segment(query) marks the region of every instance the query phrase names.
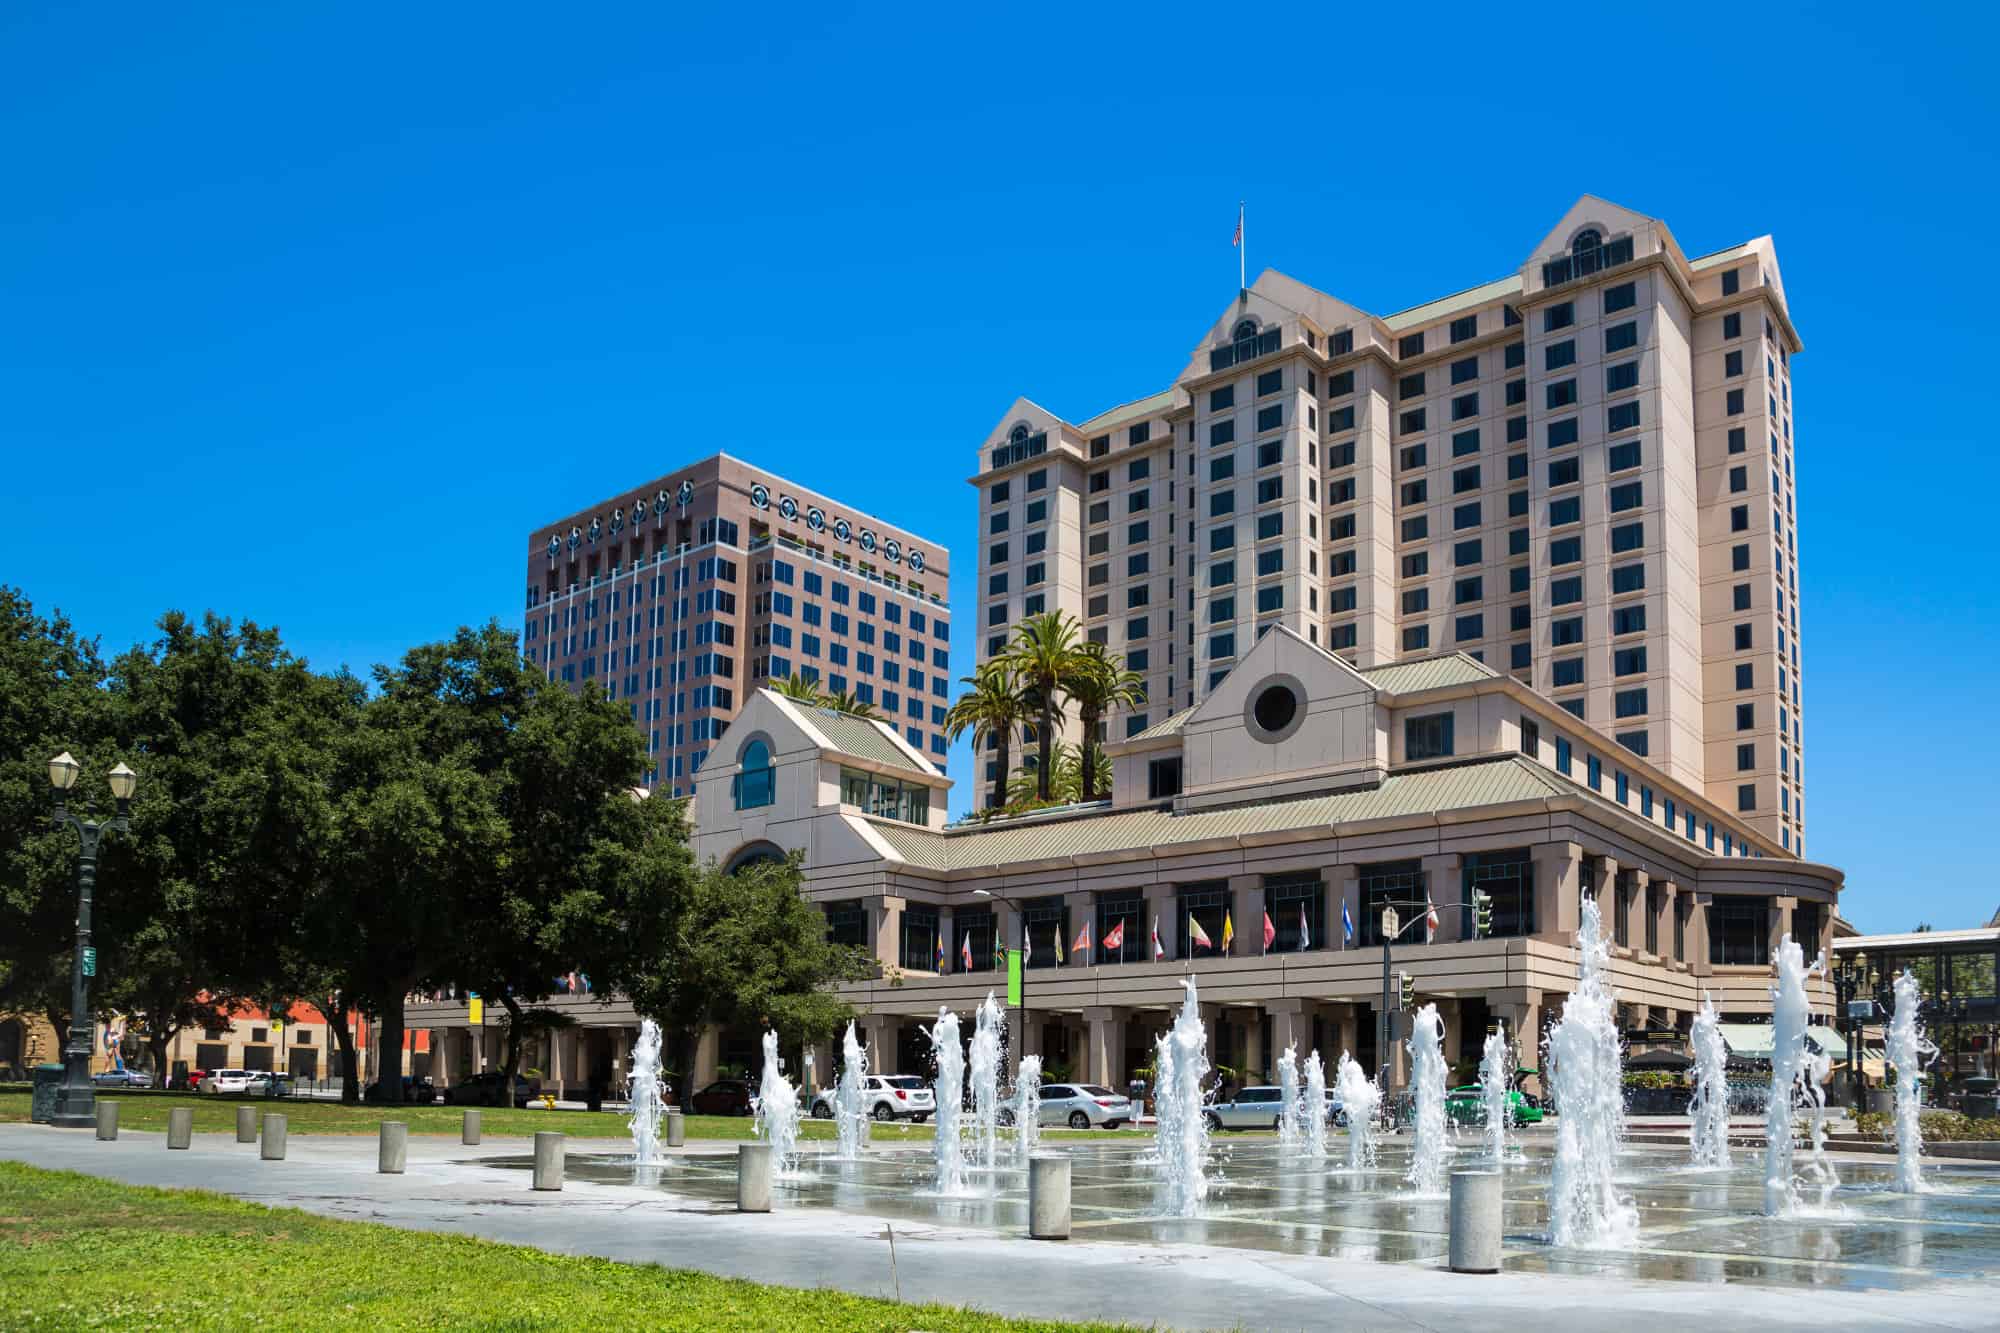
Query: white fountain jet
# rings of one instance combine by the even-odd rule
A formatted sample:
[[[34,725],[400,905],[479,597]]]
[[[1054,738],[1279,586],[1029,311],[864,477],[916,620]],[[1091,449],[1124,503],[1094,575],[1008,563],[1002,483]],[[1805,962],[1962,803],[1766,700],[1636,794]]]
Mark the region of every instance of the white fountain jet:
[[[1016,1153],[1019,1163],[1024,1166],[1039,1144],[1040,1089],[1042,1078],[1042,1064],[1040,1055],[1025,1055],[1021,1059],[1013,1108],[1016,1130]]]
[[[1613,995],[1606,980],[1609,956],[1596,899],[1584,898],[1578,935],[1579,979],[1549,1037],[1548,1050],[1557,1115],[1557,1140],[1548,1201],[1553,1242],[1563,1246],[1622,1247],[1630,1244],[1638,1229],[1637,1207],[1616,1188],[1614,1176],[1624,1128],[1622,1061]]]
[[[1503,1024],[1485,1039],[1480,1068],[1480,1077],[1485,1118],[1485,1137],[1488,1157],[1497,1164],[1506,1159],[1512,1116],[1511,1089],[1513,1054]]]
[[[663,1108],[658,1073],[660,1065],[661,1035],[656,1023],[650,1018],[642,1020],[639,1038],[633,1052],[630,1077],[629,1120],[637,1164],[650,1165],[659,1162],[659,1129]]]
[[[1336,1085],[1348,1136],[1348,1169],[1353,1172],[1372,1170],[1376,1164],[1375,1123],[1380,1105],[1380,1093],[1377,1086],[1347,1052],[1343,1051],[1338,1060]]]
[[[970,1047],[970,1083],[973,1102],[973,1128],[978,1147],[980,1165],[990,1173],[996,1166],[999,1105],[998,1083],[1001,1060],[1001,1033],[1005,1017],[992,991],[976,1011],[975,1030]]]
[[[1450,1147],[1446,1140],[1446,1117],[1444,1107],[1445,1063],[1442,1048],[1443,1023],[1435,1004],[1426,1004],[1414,1015],[1411,1035],[1407,1043],[1411,1059],[1411,1073],[1414,1099],[1415,1131],[1406,1179],[1419,1195],[1444,1194]]]
[[[1279,1144],[1281,1149],[1295,1149],[1303,1142],[1304,1126],[1301,1111],[1301,1093],[1296,1048],[1293,1042],[1280,1054],[1278,1062],[1278,1078],[1280,1091]]]
[[[1766,1114],[1765,1213],[1772,1216],[1789,1215],[1807,1207],[1807,1190],[1817,1192],[1816,1206],[1826,1208],[1839,1181],[1825,1150],[1825,1105],[1823,1084],[1830,1070],[1830,1057],[1809,1046],[1807,1034],[1811,1016],[1806,982],[1815,971],[1824,971],[1824,956],[1808,967],[1801,948],[1788,933],[1782,937],[1774,962],[1772,1075]],[[1794,1139],[1794,1114],[1798,1106],[1806,1108],[1809,1152],[1803,1167],[1797,1163]]]
[[[844,1160],[860,1159],[869,1141],[870,1127],[865,1099],[867,1072],[867,1053],[858,1039],[855,1023],[850,1022],[843,1038],[841,1071],[834,1098],[839,1157]]]
[[[1190,1217],[1200,1214],[1207,1192],[1208,1129],[1204,1112],[1203,1083],[1210,1067],[1206,1055],[1206,1031],[1201,1019],[1194,979],[1186,978],[1184,1003],[1171,1029],[1156,1040],[1156,1151],[1154,1160],[1162,1189],[1162,1207],[1169,1216]]]
[[[762,1039],[763,1065],[759,1091],[754,1107],[756,1135],[772,1144],[774,1174],[783,1174],[796,1169],[799,1131],[802,1110],[797,1091],[782,1073],[782,1059],[778,1051],[779,1039],[775,1031],[767,1030]]]
[[[961,1141],[961,1127],[965,1081],[965,1064],[958,1016],[942,1006],[938,1018],[929,1032],[936,1064],[934,1084],[935,1102],[935,1131],[933,1150],[936,1190],[942,1195],[961,1195],[967,1192],[966,1167]]]
[[[1727,1048],[1720,1031],[1719,1015],[1712,996],[1705,996],[1693,1020],[1691,1038],[1695,1063],[1695,1088],[1690,1104],[1692,1165],[1706,1169],[1726,1169],[1731,1165],[1728,1138],[1728,1112],[1729,1092],[1726,1077]]]
[[[1324,1064],[1316,1048],[1309,1056],[1305,1064],[1305,1085],[1303,1115],[1303,1148],[1307,1158],[1316,1163],[1324,1160],[1326,1152],[1327,1103]]]
[[[1928,1188],[1921,1177],[1922,1133],[1920,1123],[1920,1083],[1923,1066],[1936,1056],[1938,1049],[1925,1035],[1917,1019],[1922,996],[1919,980],[1907,969],[1894,980],[1894,1009],[1888,1035],[1886,1055],[1895,1075],[1894,1129],[1898,1160],[1897,1189],[1907,1193],[1924,1192]]]

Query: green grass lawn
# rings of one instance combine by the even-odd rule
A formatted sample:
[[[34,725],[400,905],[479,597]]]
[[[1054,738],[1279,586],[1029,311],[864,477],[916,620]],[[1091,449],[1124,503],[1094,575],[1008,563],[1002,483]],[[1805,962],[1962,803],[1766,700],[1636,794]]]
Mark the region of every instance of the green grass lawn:
[[[566,1329],[612,1327],[729,1330],[813,1329],[813,1333],[1036,1330],[1108,1327],[1011,1320],[933,1305],[914,1306],[829,1292],[764,1286],[687,1271],[562,1255],[472,1238],[326,1219],[298,1210],[254,1205],[203,1192],[134,1187],[0,1161],[0,1323],[11,1329],[141,1328],[212,1329]]]
[[[293,1099],[272,1099],[143,1092],[116,1092],[99,1098],[120,1103],[120,1124],[123,1129],[164,1132],[171,1107],[185,1105],[195,1108],[194,1132],[233,1132],[236,1106],[247,1105],[285,1113],[289,1134],[374,1134],[379,1121],[391,1119],[406,1121],[412,1134],[458,1135],[464,1108],[443,1105],[395,1107]],[[482,1133],[488,1137],[527,1136],[538,1130],[558,1130],[577,1138],[628,1138],[629,1131],[624,1113],[525,1109],[482,1108]],[[687,1116],[685,1129],[689,1140],[743,1140],[754,1136],[750,1117]],[[872,1126],[872,1141],[886,1143],[930,1143],[934,1132],[931,1124],[887,1123]],[[0,1091],[0,1123],[28,1121],[30,1113],[29,1094]],[[1043,1129],[1049,1140],[1132,1139],[1131,1131],[1078,1131]],[[809,1142],[836,1138],[833,1121],[805,1120],[800,1137]]]

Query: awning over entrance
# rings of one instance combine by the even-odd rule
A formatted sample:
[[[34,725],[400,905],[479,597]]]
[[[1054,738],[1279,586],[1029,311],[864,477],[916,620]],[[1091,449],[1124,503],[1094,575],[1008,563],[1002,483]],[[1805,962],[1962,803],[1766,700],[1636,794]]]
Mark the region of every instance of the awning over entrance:
[[[1717,1025],[1731,1055],[1740,1058],[1769,1060],[1774,1049],[1774,1026],[1767,1024],[1725,1024]],[[1807,1028],[1806,1039],[1822,1053],[1837,1059],[1844,1059],[1846,1051],[1845,1038],[1833,1028],[1821,1024]]]

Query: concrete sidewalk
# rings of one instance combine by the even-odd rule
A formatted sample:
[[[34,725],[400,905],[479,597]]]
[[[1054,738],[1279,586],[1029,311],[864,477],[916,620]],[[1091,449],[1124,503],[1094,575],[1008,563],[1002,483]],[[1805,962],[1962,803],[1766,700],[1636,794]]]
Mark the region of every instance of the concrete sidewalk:
[[[939,1226],[897,1227],[893,1250],[881,1220],[820,1207],[745,1216],[676,1194],[570,1181],[560,1193],[533,1193],[526,1172],[496,1164],[531,1152],[527,1139],[493,1139],[476,1148],[412,1136],[404,1176],[378,1175],[373,1137],[290,1137],[288,1161],[268,1162],[229,1135],[197,1135],[191,1151],[168,1152],[162,1134],[126,1131],[117,1142],[97,1142],[88,1132],[0,1124],[0,1158],[136,1184],[213,1190],[267,1205],[296,1207],[332,1217],[476,1236],[555,1251],[690,1268],[772,1284],[959,1305],[1019,1316],[1123,1321],[1169,1328],[1521,1330],[1601,1333],[1609,1318],[1772,1330],[1843,1328],[1991,1329],[2000,1323],[2000,1290],[1989,1284],[1945,1283],[1917,1292],[1823,1290],[1516,1274],[1460,1277],[1430,1266],[1301,1257],[1209,1246],[1034,1242]],[[579,1156],[605,1147],[578,1142]]]

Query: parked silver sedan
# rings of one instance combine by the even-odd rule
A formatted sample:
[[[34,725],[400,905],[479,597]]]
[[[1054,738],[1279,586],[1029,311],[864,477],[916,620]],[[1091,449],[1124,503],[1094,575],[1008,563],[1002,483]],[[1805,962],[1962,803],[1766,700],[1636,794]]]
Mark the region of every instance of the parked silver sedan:
[[[1045,1126],[1066,1126],[1073,1129],[1117,1128],[1136,1119],[1136,1112],[1129,1097],[1098,1085],[1048,1084],[1041,1089],[1039,1123]]]
[[[1282,1090],[1274,1086],[1253,1086],[1240,1089],[1232,1100],[1212,1102],[1204,1111],[1209,1130],[1277,1129],[1282,1116]]]

